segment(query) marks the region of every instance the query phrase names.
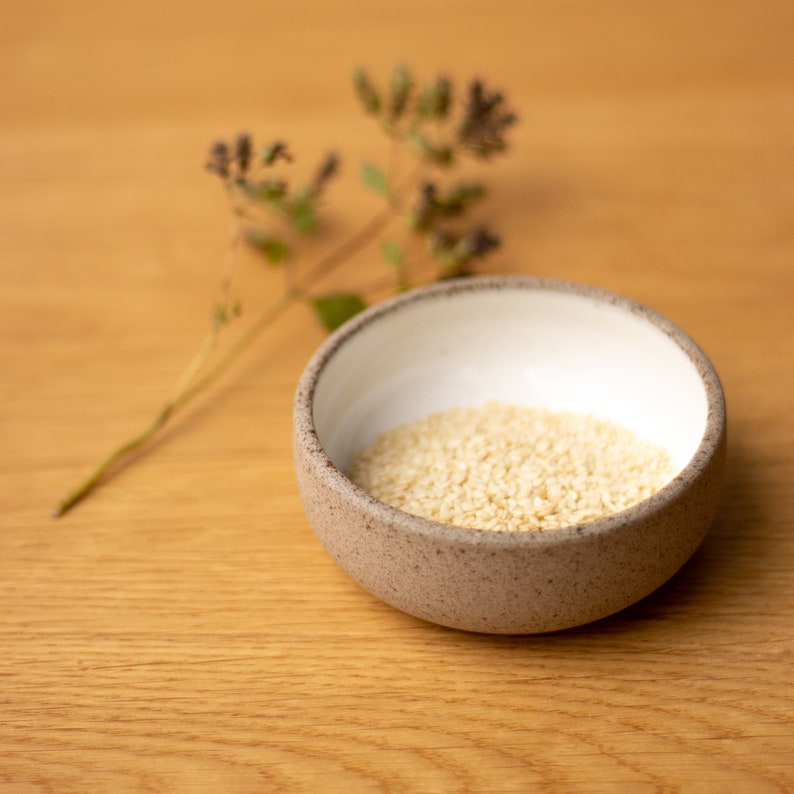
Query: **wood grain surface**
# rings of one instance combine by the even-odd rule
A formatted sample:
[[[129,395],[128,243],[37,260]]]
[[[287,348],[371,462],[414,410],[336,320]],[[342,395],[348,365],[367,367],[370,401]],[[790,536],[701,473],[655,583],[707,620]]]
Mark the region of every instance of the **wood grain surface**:
[[[0,15],[0,500],[0,790],[4,792],[794,792],[794,425],[791,394],[794,388],[794,5],[788,0],[552,0],[257,3],[253,0],[113,3],[5,0]],[[717,519],[702,549],[672,581],[636,606],[594,625],[543,637],[488,637],[441,629],[393,611],[353,585],[319,547],[300,506],[291,462],[291,403],[297,378],[324,334],[303,307],[289,311],[221,384],[177,421],[161,440],[69,516],[56,522],[49,511],[103,455],[150,420],[205,331],[226,244],[229,212],[220,187],[202,167],[209,142],[246,129],[262,140],[287,139],[306,170],[334,147],[346,165],[328,200],[330,235],[345,235],[366,216],[374,200],[359,184],[358,162],[384,156],[384,140],[351,96],[350,71],[362,65],[383,81],[400,61],[427,78],[443,72],[462,82],[475,74],[505,91],[521,117],[508,154],[489,167],[486,217],[505,242],[483,271],[525,273],[584,281],[642,300],[680,325],[700,343],[721,374],[729,405],[730,449],[726,491]],[[276,280],[257,260],[243,258],[239,271],[246,312],[264,303]],[[332,284],[346,287],[382,264],[370,251]]]

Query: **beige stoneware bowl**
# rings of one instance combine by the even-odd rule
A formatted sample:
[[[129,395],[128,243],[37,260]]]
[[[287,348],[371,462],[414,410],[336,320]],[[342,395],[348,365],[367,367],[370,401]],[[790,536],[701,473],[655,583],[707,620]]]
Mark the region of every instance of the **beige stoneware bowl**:
[[[297,389],[294,414],[295,463],[300,492],[308,518],[325,550],[352,579],[379,599],[411,615],[449,627],[478,632],[508,634],[550,632],[605,618],[646,596],[676,573],[698,547],[714,517],[722,484],[726,421],[723,391],[714,368],[699,347],[677,327],[653,311],[626,298],[591,287],[551,280],[520,277],[483,277],[442,283],[393,298],[353,318],[328,339],[310,360]],[[543,531],[507,532],[456,527],[416,517],[374,499],[344,475],[356,453],[386,430],[454,406],[479,405],[493,400],[591,414],[614,421],[667,448],[678,472],[663,489],[631,508],[587,523]]]

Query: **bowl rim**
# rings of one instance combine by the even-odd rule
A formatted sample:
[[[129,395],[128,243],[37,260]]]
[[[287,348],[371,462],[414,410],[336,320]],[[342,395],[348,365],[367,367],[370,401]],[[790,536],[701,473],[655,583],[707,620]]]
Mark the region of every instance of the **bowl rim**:
[[[416,288],[383,301],[356,315],[333,332],[312,355],[299,380],[294,401],[294,423],[295,443],[300,445],[325,485],[343,497],[356,503],[379,519],[408,532],[462,545],[495,547],[514,546],[546,546],[569,542],[573,539],[602,535],[651,517],[667,509],[695,482],[723,445],[726,432],[726,407],[724,391],[714,366],[699,345],[678,326],[655,310],[631,298],[585,283],[542,277],[518,275],[485,275],[447,280]],[[491,290],[530,290],[572,294],[611,305],[643,318],[667,335],[693,363],[703,383],[707,401],[706,426],[695,453],[673,479],[651,496],[624,510],[584,522],[552,529],[531,531],[484,530],[443,523],[411,514],[381,501],[350,480],[329,458],[318,437],[313,421],[313,401],[318,382],[324,370],[336,353],[347,341],[369,325],[407,305],[465,292],[479,292]]]

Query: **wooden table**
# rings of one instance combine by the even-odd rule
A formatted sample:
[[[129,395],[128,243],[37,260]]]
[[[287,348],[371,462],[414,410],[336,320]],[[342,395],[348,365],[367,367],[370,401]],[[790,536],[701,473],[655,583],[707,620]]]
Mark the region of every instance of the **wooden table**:
[[[166,791],[779,792],[794,791],[794,421],[792,415],[794,344],[794,6],[789,0],[412,2],[164,3],[6,1],[0,14],[1,493],[0,576],[0,789],[4,792]],[[645,302],[677,322],[703,346],[723,378],[729,406],[730,456],[725,495],[714,528],[695,558],[665,587],[617,616],[554,636],[474,636],[425,624],[383,605],[351,583],[320,548],[302,512],[291,465],[291,403],[296,380],[324,333],[302,306],[286,312],[219,385],[179,416],[161,439],[69,515],[56,521],[49,511],[108,451],[147,424],[205,332],[227,242],[228,204],[215,178],[203,169],[208,143],[246,129],[262,140],[287,139],[306,174],[329,147],[338,147],[346,163],[328,198],[328,239],[353,231],[377,200],[359,184],[358,162],[385,156],[385,140],[351,95],[350,71],[361,64],[382,82],[401,61],[425,78],[444,72],[461,82],[476,74],[505,91],[520,116],[507,156],[495,159],[485,177],[491,193],[482,211],[505,243],[481,271],[536,274],[593,283]],[[238,264],[244,312],[263,305],[279,276],[248,254]],[[384,267],[372,251],[331,279],[341,289]]]

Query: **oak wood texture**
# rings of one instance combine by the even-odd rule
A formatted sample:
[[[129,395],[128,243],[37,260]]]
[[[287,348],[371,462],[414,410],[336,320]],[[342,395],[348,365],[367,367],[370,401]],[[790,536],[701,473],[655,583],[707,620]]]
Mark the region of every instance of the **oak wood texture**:
[[[0,790],[6,792],[163,791],[782,792],[794,790],[794,470],[792,268],[794,253],[794,6],[787,0],[563,0],[350,2],[103,3],[6,0],[0,13],[0,477]],[[380,604],[347,580],[319,547],[300,507],[292,467],[290,412],[296,379],[323,335],[303,308],[291,310],[215,391],[178,421],[161,441],[66,519],[55,521],[48,513],[103,454],[147,423],[203,335],[227,239],[225,198],[202,166],[208,142],[246,128],[263,140],[288,139],[307,173],[328,148],[338,147],[347,165],[328,203],[333,235],[352,230],[373,204],[355,173],[362,157],[384,157],[383,140],[352,99],[348,76],[360,64],[383,80],[398,61],[428,77],[444,71],[460,81],[477,74],[505,90],[522,117],[509,153],[486,173],[492,193],[486,214],[506,244],[484,269],[582,280],[642,300],[677,322],[702,345],[722,377],[728,399],[730,447],[726,495],[706,543],[684,570],[654,595],[615,617],[573,631],[538,637],[477,637],[424,624]],[[240,273],[246,308],[260,305],[276,277],[245,258]],[[373,252],[355,260],[354,275],[382,266]]]

